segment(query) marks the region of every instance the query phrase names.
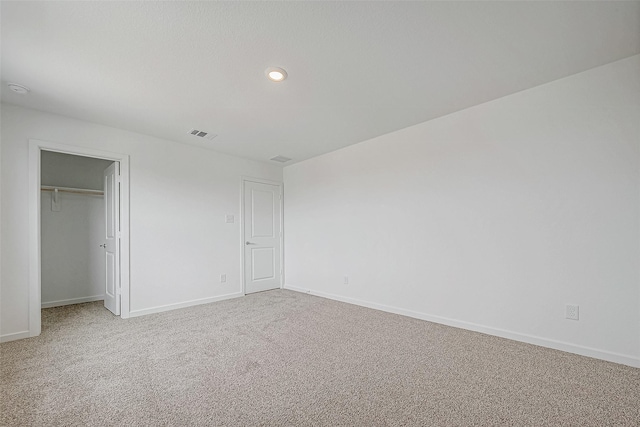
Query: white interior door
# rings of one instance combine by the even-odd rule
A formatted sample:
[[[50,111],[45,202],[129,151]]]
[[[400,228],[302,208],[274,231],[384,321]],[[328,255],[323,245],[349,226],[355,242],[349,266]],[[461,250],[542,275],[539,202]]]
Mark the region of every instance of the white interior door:
[[[281,186],[249,181],[244,181],[244,208],[243,212],[244,234],[244,267],[245,293],[250,293],[280,288],[282,275],[281,264]]]
[[[120,315],[120,248],[119,229],[120,231],[119,216],[119,162],[115,162],[105,170],[103,175],[104,189],[105,223],[105,239],[103,244],[105,255],[105,291],[104,304],[107,309],[116,315]]]

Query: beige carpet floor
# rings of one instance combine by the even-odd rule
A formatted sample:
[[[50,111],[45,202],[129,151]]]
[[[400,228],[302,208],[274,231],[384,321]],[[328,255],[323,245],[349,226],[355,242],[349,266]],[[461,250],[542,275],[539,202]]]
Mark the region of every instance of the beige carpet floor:
[[[42,336],[0,345],[0,422],[2,426],[182,426],[226,425],[231,426],[477,426],[500,425],[527,426],[563,425],[582,426],[640,426],[640,369],[619,365],[297,293],[279,290],[216,303],[125,320],[112,316],[99,302],[43,310]]]

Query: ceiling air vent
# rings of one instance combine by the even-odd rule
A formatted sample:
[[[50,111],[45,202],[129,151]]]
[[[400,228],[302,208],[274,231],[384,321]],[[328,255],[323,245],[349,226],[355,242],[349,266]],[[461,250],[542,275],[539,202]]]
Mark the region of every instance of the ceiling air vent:
[[[270,159],[270,160],[282,163],[288,162],[289,161],[293,159],[283,156],[279,155]]]
[[[195,136],[212,140],[217,136],[216,134],[212,134],[207,132],[195,129],[191,129],[188,134]]]

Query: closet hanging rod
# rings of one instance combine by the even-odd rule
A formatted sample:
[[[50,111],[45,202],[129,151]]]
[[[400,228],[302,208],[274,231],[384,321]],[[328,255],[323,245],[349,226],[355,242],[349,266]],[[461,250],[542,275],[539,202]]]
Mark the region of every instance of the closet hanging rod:
[[[100,195],[100,196],[104,195],[104,192],[100,190],[83,189],[77,188],[60,187],[50,186],[41,186],[41,191],[47,191],[54,192],[57,188],[58,192],[74,193],[77,194]]]

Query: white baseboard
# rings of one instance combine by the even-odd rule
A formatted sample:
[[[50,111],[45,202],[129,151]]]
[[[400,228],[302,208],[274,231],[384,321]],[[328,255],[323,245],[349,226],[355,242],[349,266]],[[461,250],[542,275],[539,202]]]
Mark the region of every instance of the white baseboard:
[[[640,358],[560,341],[482,325],[414,311],[333,294],[315,291],[285,284],[284,289],[300,292],[352,304],[410,317],[445,325],[473,331],[554,349],[589,357],[640,368]]]
[[[244,294],[240,292],[213,297],[205,298],[187,301],[179,303],[171,304],[143,309],[130,311],[130,317],[136,317],[140,316],[183,308],[204,304],[235,298],[244,296]]]
[[[93,296],[77,298],[62,300],[47,302],[41,302],[41,308],[49,308],[68,305],[104,300],[104,295],[96,295]]]
[[[9,342],[9,341],[13,341],[30,337],[30,335],[29,331],[22,331],[20,332],[13,333],[2,335],[0,337],[0,343]]]

